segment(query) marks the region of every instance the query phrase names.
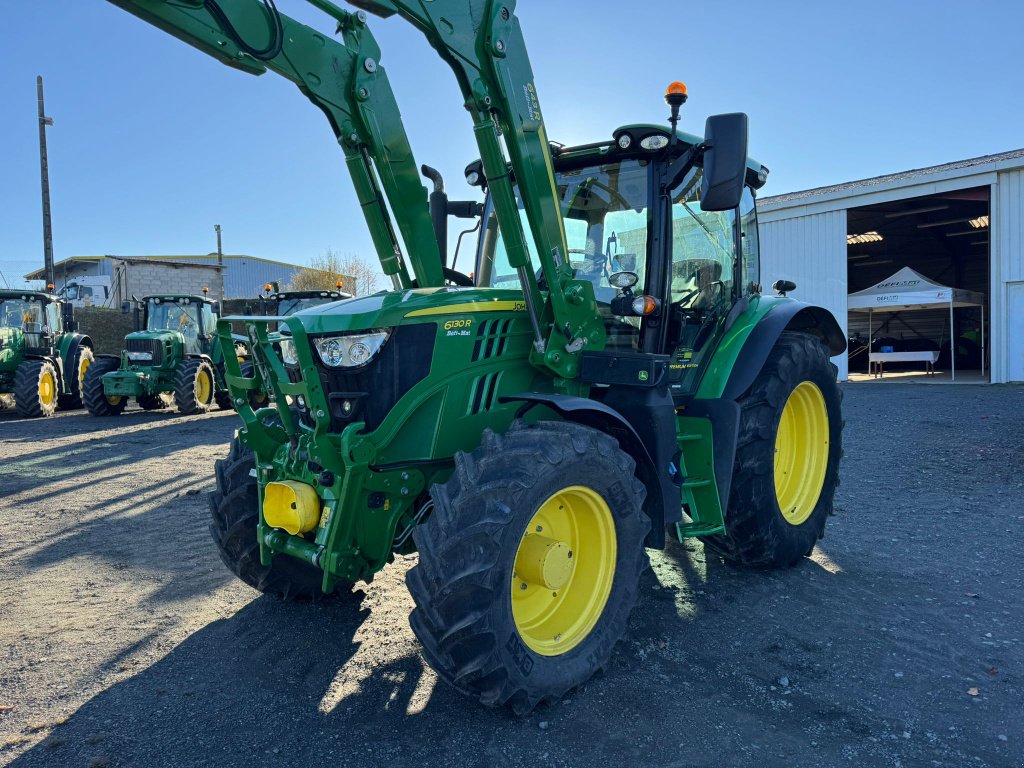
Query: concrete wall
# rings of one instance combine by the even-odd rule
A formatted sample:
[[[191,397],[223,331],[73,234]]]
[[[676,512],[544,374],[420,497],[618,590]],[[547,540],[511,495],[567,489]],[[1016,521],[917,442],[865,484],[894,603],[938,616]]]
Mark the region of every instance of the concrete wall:
[[[133,296],[140,299],[147,295],[160,294],[184,294],[201,295],[204,287],[209,289],[208,295],[213,301],[220,297],[223,284],[223,276],[217,268],[206,265],[168,262],[148,263],[137,260],[115,260],[113,266],[112,286],[118,307],[120,302]]]

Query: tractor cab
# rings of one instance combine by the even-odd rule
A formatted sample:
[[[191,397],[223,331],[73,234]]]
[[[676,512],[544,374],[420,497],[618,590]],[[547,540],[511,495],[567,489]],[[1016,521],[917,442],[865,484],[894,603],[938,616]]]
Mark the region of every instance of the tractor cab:
[[[616,129],[610,141],[578,147],[553,147],[555,180],[565,228],[569,262],[575,279],[590,282],[607,335],[606,349],[611,352],[646,352],[671,355],[670,374],[674,394],[692,394],[732,306],[760,295],[758,242],[754,196],[767,179],[767,168],[747,158],[740,203],[725,210],[706,210],[701,196],[704,189],[704,159],[695,149],[705,140],[678,130],[675,143],[667,126],[633,125]],[[490,195],[488,195],[477,252],[475,275],[479,286],[515,288],[520,284],[518,274],[511,266]],[[533,242],[527,242],[535,271],[542,272]],[[528,226],[518,191],[522,221]]]
[[[352,298],[353,294],[341,291],[342,283],[336,285],[337,290],[279,291],[276,284],[268,283],[260,297],[264,312],[278,316],[287,316],[306,309],[341,300]]]
[[[70,330],[72,323],[66,322],[64,305],[56,296],[47,293],[30,291],[0,291],[0,338],[6,344],[18,338],[26,348],[36,350],[50,350],[59,336],[64,333],[66,324]]]
[[[218,306],[204,297],[164,295],[144,297],[141,302],[142,319],[141,324],[143,329],[130,334],[126,338],[129,359],[134,363],[147,364],[156,364],[155,347],[180,344],[185,354],[209,354],[218,317]]]

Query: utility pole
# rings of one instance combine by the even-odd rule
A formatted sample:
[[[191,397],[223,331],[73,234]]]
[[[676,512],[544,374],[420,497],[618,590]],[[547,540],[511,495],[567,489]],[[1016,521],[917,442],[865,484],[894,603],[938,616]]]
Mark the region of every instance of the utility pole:
[[[43,91],[43,80],[42,76],[37,76],[37,90],[39,133],[41,180],[43,221],[44,255],[45,278],[47,286],[54,285],[54,270],[51,216],[46,139],[46,127],[54,124],[54,120],[45,115]]]
[[[219,272],[221,279],[220,301],[223,303],[225,296],[225,281],[221,233],[221,226],[215,223],[214,227],[217,240],[217,251]]]

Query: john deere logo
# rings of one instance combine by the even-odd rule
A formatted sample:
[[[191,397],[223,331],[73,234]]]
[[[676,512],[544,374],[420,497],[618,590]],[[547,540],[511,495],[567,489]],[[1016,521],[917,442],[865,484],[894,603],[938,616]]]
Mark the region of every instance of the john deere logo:
[[[648,371],[642,370],[638,372],[638,379],[641,381],[646,381],[649,379],[649,375]]]

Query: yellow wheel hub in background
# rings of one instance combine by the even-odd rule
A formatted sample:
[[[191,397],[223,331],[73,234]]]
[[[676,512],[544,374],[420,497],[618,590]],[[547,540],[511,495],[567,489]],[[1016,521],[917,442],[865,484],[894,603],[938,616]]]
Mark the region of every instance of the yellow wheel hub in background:
[[[196,384],[196,398],[199,403],[204,404],[209,403],[211,396],[213,387],[208,372],[204,370],[200,370],[197,375]]]
[[[544,502],[530,521],[518,547],[511,585],[512,611],[517,630],[526,646],[540,655],[553,656],[564,654],[580,643],[593,629],[603,612],[612,588],[616,564],[617,544],[614,521],[607,503],[595,490],[582,486],[570,486],[556,493]]]
[[[774,468],[774,484],[779,507],[786,521],[794,525],[802,524],[810,517],[820,497],[826,473],[829,453],[829,417],[821,390],[811,381],[803,381],[790,394],[781,415],[775,443]]]
[[[41,403],[48,407],[53,403],[56,396],[56,387],[53,375],[46,371],[41,377],[39,382],[38,391]]]
[[[80,387],[84,381],[86,373],[91,363],[90,359],[86,357],[83,357],[80,363],[79,377],[79,381]]]

